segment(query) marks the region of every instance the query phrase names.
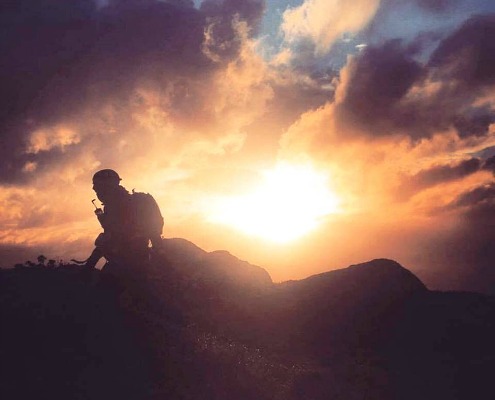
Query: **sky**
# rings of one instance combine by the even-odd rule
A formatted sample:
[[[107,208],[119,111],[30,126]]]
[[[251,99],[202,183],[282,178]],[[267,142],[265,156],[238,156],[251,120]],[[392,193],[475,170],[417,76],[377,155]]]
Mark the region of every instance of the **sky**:
[[[151,193],[158,201],[165,219],[164,238],[183,237],[208,251],[223,250],[266,269],[275,281],[296,279],[380,257],[394,259],[412,271],[432,289],[495,291],[495,4],[489,0],[166,0],[21,0],[0,6],[0,81],[0,258],[4,266],[34,258],[41,253],[56,259],[85,258],[101,228],[93,214],[91,176],[101,168],[114,168],[127,189]]]

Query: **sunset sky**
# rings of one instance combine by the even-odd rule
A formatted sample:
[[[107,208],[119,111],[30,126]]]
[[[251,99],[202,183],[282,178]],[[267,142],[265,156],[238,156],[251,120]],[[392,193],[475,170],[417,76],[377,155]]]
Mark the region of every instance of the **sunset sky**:
[[[50,258],[85,258],[101,228],[93,214],[91,176],[100,168],[113,168],[119,172],[124,187],[154,194],[165,218],[164,238],[182,237],[209,251],[224,249],[238,257],[266,268],[275,281],[295,279],[379,257],[395,259],[420,277],[430,288],[478,290],[495,293],[495,6],[492,0],[89,0],[18,0],[1,6],[0,195],[0,256],[4,267],[43,254]]]

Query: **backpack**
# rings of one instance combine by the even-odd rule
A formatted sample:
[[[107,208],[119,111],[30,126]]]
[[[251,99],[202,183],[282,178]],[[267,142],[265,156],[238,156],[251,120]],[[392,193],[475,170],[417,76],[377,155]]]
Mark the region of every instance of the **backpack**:
[[[149,239],[160,237],[163,229],[164,221],[158,205],[153,197],[149,193],[135,192],[133,190],[131,198],[135,214],[135,223],[137,231],[139,232]]]

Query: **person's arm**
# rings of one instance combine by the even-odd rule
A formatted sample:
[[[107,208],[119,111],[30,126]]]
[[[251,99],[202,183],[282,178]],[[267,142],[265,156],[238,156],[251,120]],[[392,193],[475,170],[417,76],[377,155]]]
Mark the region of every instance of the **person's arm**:
[[[95,215],[96,215],[99,222],[103,229],[105,230],[108,228],[109,224],[109,215],[104,210],[98,209],[96,210],[95,211]]]

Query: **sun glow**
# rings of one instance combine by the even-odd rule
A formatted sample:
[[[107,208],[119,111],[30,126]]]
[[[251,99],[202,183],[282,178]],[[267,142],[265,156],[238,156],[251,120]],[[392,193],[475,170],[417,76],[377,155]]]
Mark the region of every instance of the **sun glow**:
[[[328,185],[328,178],[325,174],[318,172],[312,167],[308,165],[294,165],[282,163],[263,174],[264,179],[260,186],[251,193],[241,196],[230,197],[219,201],[211,218],[213,222],[223,223],[251,235],[260,237],[274,242],[285,243],[292,241],[310,232],[318,226],[322,218],[339,210],[339,201],[337,197],[330,189]]]

